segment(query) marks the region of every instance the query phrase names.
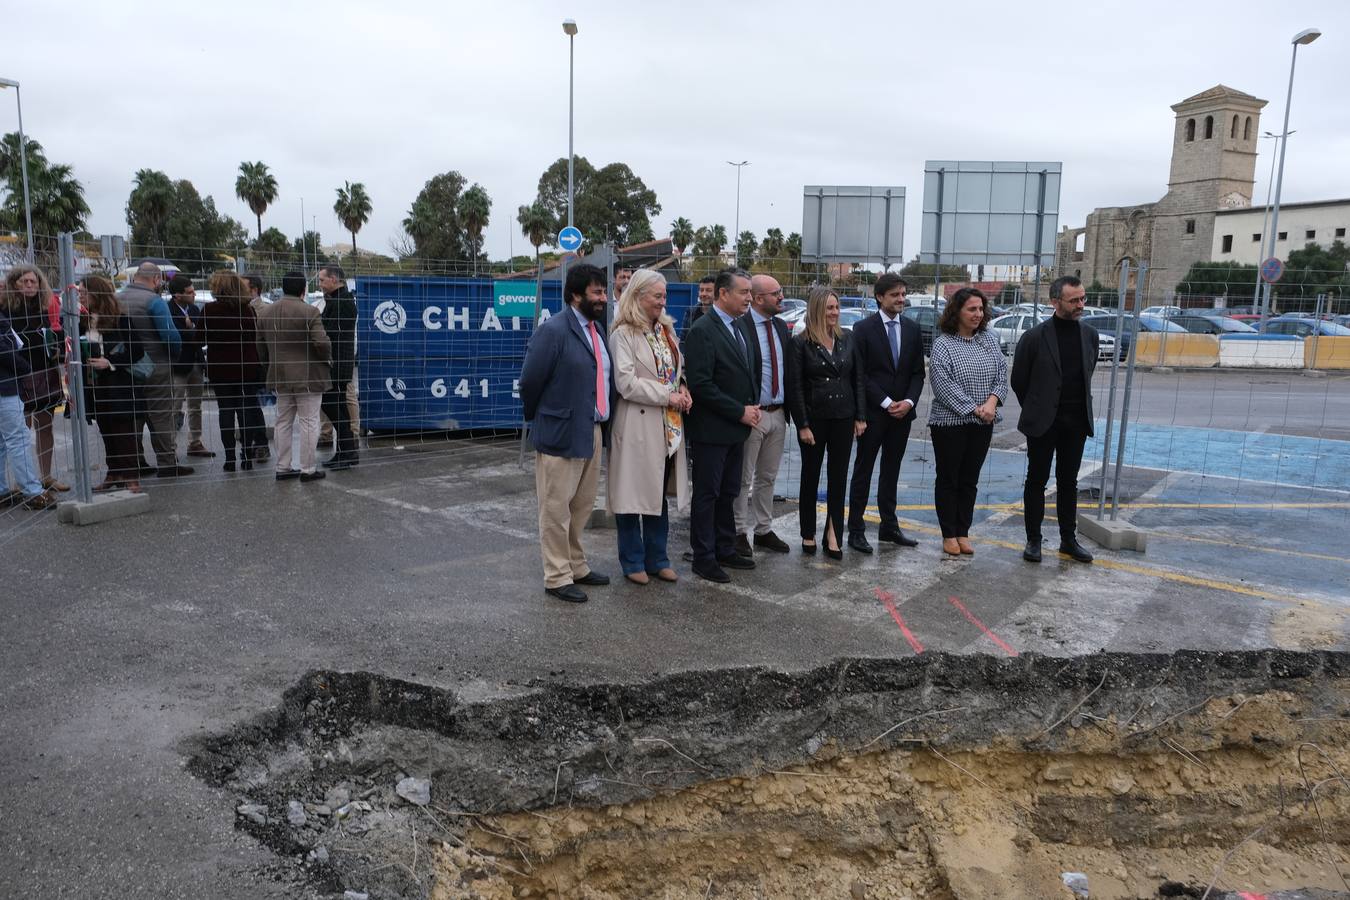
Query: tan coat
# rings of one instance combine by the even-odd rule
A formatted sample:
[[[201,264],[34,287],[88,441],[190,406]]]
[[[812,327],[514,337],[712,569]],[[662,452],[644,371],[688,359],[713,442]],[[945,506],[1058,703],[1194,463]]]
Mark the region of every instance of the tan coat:
[[[655,357],[643,333],[624,325],[610,334],[609,349],[612,359],[614,383],[619,396],[612,419],[607,486],[607,505],[610,512],[660,515],[664,491],[673,486],[675,493],[675,509],[682,512],[688,508],[690,498],[686,450],[687,436],[674,455],[670,486],[662,483],[667,457],[663,414],[671,392],[657,376]],[[678,363],[677,386],[683,371],[682,354]]]
[[[267,366],[267,387],[278,393],[321,393],[329,389],[332,383],[331,366],[331,344],[321,322],[319,310],[296,298],[284,297],[264,309],[257,320],[257,345],[260,362]]]

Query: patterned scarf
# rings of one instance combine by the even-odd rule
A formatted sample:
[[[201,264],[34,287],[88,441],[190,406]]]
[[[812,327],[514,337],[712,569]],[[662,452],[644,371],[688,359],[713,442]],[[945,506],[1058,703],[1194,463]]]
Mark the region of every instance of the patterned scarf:
[[[677,388],[676,382],[678,350],[676,349],[673,337],[663,325],[658,324],[656,328],[646,334],[646,339],[653,353],[658,377],[673,393]],[[683,413],[668,405],[664,411],[664,421],[668,458],[676,453],[682,441],[683,427]]]

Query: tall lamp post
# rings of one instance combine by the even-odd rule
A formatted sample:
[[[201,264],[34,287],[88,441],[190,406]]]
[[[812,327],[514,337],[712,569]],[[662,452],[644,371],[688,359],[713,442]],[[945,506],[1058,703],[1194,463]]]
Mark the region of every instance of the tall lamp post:
[[[567,224],[570,228],[574,223],[574,152],[573,148],[574,128],[573,100],[574,96],[574,38],[578,31],[578,27],[576,21],[570,18],[563,21],[562,26],[565,33],[569,38],[569,109],[568,190]]]
[[[739,226],[739,213],[741,173],[743,167],[749,164],[749,160],[744,160],[740,162],[727,161],[727,164],[737,168],[737,173],[736,208],[735,223],[735,232],[731,238],[733,247],[735,247],[740,235]]]
[[[1300,32],[1292,38],[1291,66],[1287,93],[1283,127],[1277,171],[1271,217],[1270,234],[1270,256],[1275,256],[1275,249],[1278,236],[1278,221],[1287,137],[1289,133],[1289,118],[1295,67],[1298,46],[1310,44],[1321,36],[1320,29],[1310,28]],[[1271,302],[1271,285],[1267,283],[1264,292],[1261,313],[1269,313]]]
[[[21,106],[20,85],[18,81],[0,77],[0,89],[14,87],[16,94],[16,107],[18,118],[18,131],[27,236],[27,249],[28,261],[31,265],[35,261],[34,248],[34,239],[31,212],[31,206],[26,158],[26,144],[23,131]]]

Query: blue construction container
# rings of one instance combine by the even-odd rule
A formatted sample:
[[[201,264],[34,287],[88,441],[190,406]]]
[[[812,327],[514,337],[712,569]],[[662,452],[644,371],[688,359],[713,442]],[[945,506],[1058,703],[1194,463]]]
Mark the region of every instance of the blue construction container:
[[[442,431],[519,428],[523,422],[518,390],[518,380],[534,318],[497,315],[493,280],[381,276],[357,278],[358,316],[358,384],[363,425],[377,431]],[[689,304],[697,302],[697,285],[673,284],[668,287],[667,308],[678,327]],[[544,317],[556,314],[562,307],[560,282],[543,283]],[[532,294],[534,282],[511,282]]]

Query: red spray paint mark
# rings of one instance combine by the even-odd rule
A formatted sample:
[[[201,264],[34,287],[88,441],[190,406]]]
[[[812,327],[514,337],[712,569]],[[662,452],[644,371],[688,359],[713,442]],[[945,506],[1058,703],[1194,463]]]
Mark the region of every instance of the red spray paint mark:
[[[953,596],[949,596],[948,600],[970,623],[974,625],[1002,650],[1010,656],[1016,657],[1019,653],[990,630],[972,613],[967,608],[959,599]]]
[[[894,601],[894,596],[889,592],[885,591],[878,587],[874,589],[877,597],[885,606],[899,627],[902,633],[916,654],[924,653],[924,647],[907,626]]]

